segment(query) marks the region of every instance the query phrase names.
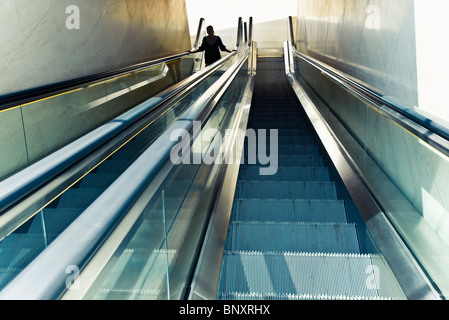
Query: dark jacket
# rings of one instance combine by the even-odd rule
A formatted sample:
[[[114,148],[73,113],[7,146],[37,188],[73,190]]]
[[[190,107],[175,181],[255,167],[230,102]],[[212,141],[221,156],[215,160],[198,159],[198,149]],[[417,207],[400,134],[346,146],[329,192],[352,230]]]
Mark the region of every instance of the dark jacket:
[[[222,42],[221,38],[219,36],[215,36],[215,42],[212,44],[208,43],[207,36],[205,37],[204,37],[201,45],[198,50],[201,51],[205,51],[205,60],[206,66],[207,66],[221,59],[220,49],[225,52],[226,48]]]

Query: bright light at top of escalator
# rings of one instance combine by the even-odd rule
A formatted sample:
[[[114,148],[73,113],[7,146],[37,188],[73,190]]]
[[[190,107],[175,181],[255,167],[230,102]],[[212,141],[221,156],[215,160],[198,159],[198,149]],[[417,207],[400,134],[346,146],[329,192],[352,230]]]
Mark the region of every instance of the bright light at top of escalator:
[[[243,1],[239,0],[186,0],[187,11],[189,20],[190,34],[196,34],[199,19],[204,17],[207,25],[212,24],[216,30],[222,30],[234,28],[239,17],[241,17],[246,21],[251,15],[254,19],[254,23],[258,23],[284,19],[289,16],[296,16],[298,0],[283,0],[279,1],[265,0],[247,0]]]

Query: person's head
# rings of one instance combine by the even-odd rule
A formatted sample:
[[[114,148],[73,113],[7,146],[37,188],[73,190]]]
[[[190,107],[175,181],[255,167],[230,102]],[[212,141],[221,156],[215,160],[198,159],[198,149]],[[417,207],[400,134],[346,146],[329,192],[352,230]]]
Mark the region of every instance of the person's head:
[[[214,34],[214,30],[212,26],[208,26],[206,29],[207,33],[209,36],[213,36]]]

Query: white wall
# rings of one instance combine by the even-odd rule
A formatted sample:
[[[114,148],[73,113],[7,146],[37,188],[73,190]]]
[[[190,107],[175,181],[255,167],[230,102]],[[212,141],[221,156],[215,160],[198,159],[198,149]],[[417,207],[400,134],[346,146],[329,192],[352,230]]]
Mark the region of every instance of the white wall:
[[[195,34],[201,17],[206,18],[206,25],[212,24],[227,46],[232,48],[235,43],[235,29],[239,15],[247,22],[249,16],[253,16],[255,40],[260,48],[279,46],[287,39],[286,20],[289,15],[298,16],[297,45],[301,51],[319,58],[368,83],[389,96],[393,97],[410,106],[416,106],[449,122],[449,104],[444,96],[449,84],[449,77],[443,75],[449,74],[449,64],[445,62],[449,47],[445,22],[449,8],[449,1],[445,0],[250,0],[186,0],[191,35]]]
[[[409,105],[414,106],[418,105],[417,75],[414,6],[414,0],[299,0],[298,15],[297,47],[302,51],[327,62],[371,85],[388,95],[392,96]]]
[[[297,47],[304,53],[312,55],[361,80],[406,104],[417,107],[418,111],[429,113],[430,118],[444,124],[438,117],[449,121],[449,108],[446,95],[449,85],[447,54],[447,32],[445,27],[449,5],[448,0],[299,0],[299,7]],[[449,258],[449,158],[398,124],[340,88],[328,79],[319,77],[321,72],[317,71],[308,78],[316,91],[326,99],[326,106],[322,105],[323,113],[329,115],[329,123],[336,131],[340,130],[342,142],[349,136],[344,128],[350,128],[350,134],[356,139],[347,141],[345,147],[354,152],[350,154],[364,175],[372,178],[368,182],[389,218],[445,296],[449,296],[449,279],[447,271]],[[371,159],[378,165],[379,172],[372,163]],[[305,69],[302,74],[306,77],[309,70]],[[336,114],[339,121],[332,121]],[[402,201],[403,197],[410,203]]]
[[[283,48],[283,43],[287,38],[287,20],[288,16],[296,16],[297,12],[298,0],[192,0],[186,0],[191,35],[196,34],[199,19],[204,17],[206,26],[213,25],[217,35],[221,36],[225,45],[231,48],[235,46],[237,22],[240,16],[246,23],[251,15],[253,18],[254,36],[253,40],[257,42],[259,48]]]
[[[0,0],[0,95],[71,79],[117,68],[144,61],[153,58],[181,52],[190,49],[187,15],[184,0],[30,0]],[[72,15],[65,12],[68,5],[76,5],[79,9],[79,29],[68,29],[66,21]],[[73,25],[73,21],[69,19],[69,25]]]
[[[449,10],[449,1],[445,0],[415,0],[416,50],[417,54],[419,101],[419,107],[433,114],[437,114],[442,118],[449,121],[449,101],[447,97],[447,93],[449,86],[449,64],[447,60],[449,48],[447,22]]]

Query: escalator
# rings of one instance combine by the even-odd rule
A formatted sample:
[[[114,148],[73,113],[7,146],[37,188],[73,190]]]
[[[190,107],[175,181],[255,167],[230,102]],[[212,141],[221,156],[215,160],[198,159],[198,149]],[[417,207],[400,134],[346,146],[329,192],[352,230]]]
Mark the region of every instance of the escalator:
[[[314,120],[286,74],[286,61],[290,58],[257,58],[256,43],[251,41],[252,20],[247,44],[214,66],[200,80],[185,87],[158,114],[130,133],[118,135],[112,147],[97,157],[97,162],[82,170],[77,178],[44,201],[46,205],[29,217],[0,241],[0,299],[83,299],[90,300],[275,299],[405,299],[409,297],[403,290],[406,269],[391,266],[385,243],[372,235],[374,219],[367,219],[341,173]],[[230,128],[256,132],[257,140],[265,135],[267,143],[248,139],[238,140]],[[277,161],[274,174],[261,175],[268,163],[259,156],[266,154]],[[242,39],[242,23],[239,19],[237,43]],[[382,228],[379,238],[387,238],[389,229]],[[237,163],[225,162],[235,151]],[[179,146],[180,154],[171,152]],[[253,162],[255,153],[260,157]]]
[[[182,162],[172,168],[154,193],[151,201],[145,203],[144,208],[139,216],[127,230],[126,235],[120,234],[116,247],[109,252],[110,259],[94,278],[83,280],[91,282],[87,291],[82,295],[82,299],[103,300],[158,300],[183,299],[188,291],[191,274],[195,267],[196,253],[201,246],[202,236],[207,225],[209,209],[214,200],[213,186],[219,182],[219,169],[215,166],[202,163]],[[243,66],[237,76],[227,89],[204,125],[203,131],[210,129],[218,130],[228,128],[233,123],[235,112],[238,108],[238,100],[246,82],[247,69]],[[192,158],[196,148],[202,146],[195,145],[188,153]],[[73,299],[72,292],[68,292],[64,299]],[[90,265],[95,270],[95,262]],[[200,136],[199,143],[204,143]]]
[[[104,247],[103,242],[108,241],[123,222],[135,218],[131,213],[136,206],[142,211],[131,225],[130,235],[119,234],[120,243],[117,247],[120,258],[113,254],[109,265],[103,270],[104,262],[93,264],[95,268],[100,268],[95,278],[89,280],[91,288],[83,287],[86,299],[155,299],[179,297],[180,293],[163,287],[166,272],[173,277],[189,278],[189,272],[183,265],[193,265],[196,256],[182,246],[198,246],[197,227],[199,236],[207,221],[202,209],[212,197],[208,190],[211,177],[217,179],[216,170],[208,166],[191,165],[176,166],[171,162],[170,151],[176,143],[171,136],[178,131],[190,132],[194,122],[203,122],[204,128],[224,128],[232,122],[237,101],[248,73],[247,59],[249,48],[243,40],[243,23],[240,17],[237,32],[236,51],[210,66],[192,74],[174,85],[146,100],[132,109],[31,166],[3,181],[1,190],[10,197],[4,197],[0,249],[0,299],[59,299],[64,292],[70,294],[71,283],[67,282],[70,276],[88,268]],[[26,196],[18,192],[9,192],[14,182],[19,190],[25,185],[24,178],[31,181],[30,188],[34,188]],[[44,176],[47,180],[34,187],[32,177]],[[180,54],[188,60],[196,60],[197,55]],[[157,77],[163,80],[172,74],[165,72]],[[133,82],[131,87],[141,88],[141,84]],[[110,270],[111,276],[104,278],[103,273]],[[71,158],[66,155],[73,151],[76,157]],[[215,107],[214,99],[220,100],[220,105]],[[154,185],[161,175],[164,181]],[[161,68],[168,70],[163,59]],[[155,191],[162,188],[162,196]],[[82,152],[80,156],[76,153],[79,148]],[[57,162],[64,161],[64,167]]]
[[[198,99],[207,87],[211,85],[221,76],[222,72],[216,72],[205,80],[202,85],[189,92],[182,100],[178,102],[168,111],[132,138],[125,142],[74,184],[57,197],[30,219],[0,242],[0,251],[1,255],[0,264],[1,271],[0,290],[16,276],[47,247],[101,195],[162,133],[167,127],[179,118],[186,109]]]
[[[217,299],[385,299],[402,299],[403,295],[388,267],[382,260],[366,232],[366,227],[329,160],[328,160],[312,127],[285,75],[283,58],[259,58],[253,98],[248,127],[254,129],[278,130],[278,169],[275,175],[260,175],[259,170],[263,164],[248,164],[248,142],[245,149],[247,161],[241,164],[226,243],[217,295]],[[370,276],[375,276],[373,285],[367,285]]]
[[[244,148],[245,154],[239,172],[217,290],[217,299],[402,299],[403,295],[387,265],[372,243],[362,219],[334,169],[285,76],[283,58],[257,60],[257,73],[247,129],[277,130],[278,168],[274,175],[260,175],[260,168],[265,165],[250,162],[248,140]],[[108,261],[98,264],[94,258],[85,270],[96,275],[91,278],[81,277],[82,283],[90,283],[80,298],[98,300],[130,300],[177,299],[187,296],[192,273],[195,269],[197,255],[191,253],[199,250],[215,191],[210,186],[220,182],[219,169],[211,165],[189,163],[174,166],[127,232],[118,234],[119,242],[110,252]],[[216,72],[157,121],[124,144],[86,175],[0,243],[3,264],[2,269],[3,283],[7,284],[27,266],[123,174],[162,133],[170,124],[175,122],[211,86],[224,74]],[[242,68],[209,117],[203,130],[210,126],[222,130],[232,127],[246,81],[247,69]],[[64,299],[72,299],[71,294],[79,294],[79,290],[67,290]],[[89,266],[99,270],[91,272]],[[102,247],[110,247],[107,242]]]

